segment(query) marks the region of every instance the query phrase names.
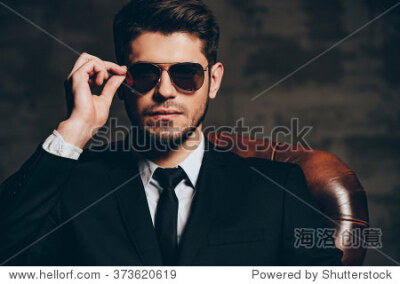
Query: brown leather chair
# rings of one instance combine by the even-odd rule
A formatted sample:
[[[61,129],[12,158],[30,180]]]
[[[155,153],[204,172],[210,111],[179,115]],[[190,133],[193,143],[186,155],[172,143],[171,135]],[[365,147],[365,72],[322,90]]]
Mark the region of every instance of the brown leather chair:
[[[304,173],[310,192],[320,206],[322,211],[334,221],[328,222],[327,226],[335,228],[337,233],[335,241],[337,247],[343,251],[343,256],[342,261],[344,265],[362,265],[367,250],[361,246],[358,248],[348,248],[343,242],[342,233],[347,231],[350,232],[358,227],[361,231],[369,226],[368,219],[368,211],[366,194],[355,173],[339,159],[334,155],[318,150],[310,150],[285,144],[274,143],[267,140],[258,140],[226,133],[208,133],[207,138],[220,149],[229,150],[243,157],[256,157],[283,162],[296,163],[301,167]]]

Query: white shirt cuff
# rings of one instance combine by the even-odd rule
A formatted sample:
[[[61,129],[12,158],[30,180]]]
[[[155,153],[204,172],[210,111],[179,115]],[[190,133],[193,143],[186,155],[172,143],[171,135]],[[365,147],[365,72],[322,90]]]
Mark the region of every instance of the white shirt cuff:
[[[83,150],[76,146],[68,143],[64,141],[64,140],[60,133],[55,130],[54,130],[52,134],[48,137],[42,145],[42,148],[49,153],[58,156],[75,160],[79,160],[78,159]]]

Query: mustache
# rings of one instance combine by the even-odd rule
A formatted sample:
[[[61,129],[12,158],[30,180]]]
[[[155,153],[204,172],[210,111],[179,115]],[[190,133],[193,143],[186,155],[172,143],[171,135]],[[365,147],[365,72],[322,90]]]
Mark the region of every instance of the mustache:
[[[185,113],[187,112],[187,108],[185,105],[181,104],[171,101],[167,101],[161,104],[157,104],[145,107],[144,111],[143,109],[143,114],[147,115],[152,113],[155,109],[164,108],[168,109],[168,108],[176,110],[180,112]]]

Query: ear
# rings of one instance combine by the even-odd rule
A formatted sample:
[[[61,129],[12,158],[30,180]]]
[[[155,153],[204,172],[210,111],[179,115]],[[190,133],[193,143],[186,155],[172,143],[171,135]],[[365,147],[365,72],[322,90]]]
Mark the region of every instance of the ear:
[[[218,62],[208,68],[211,68],[210,85],[209,97],[210,99],[214,99],[216,96],[221,84],[224,72],[224,68],[222,63],[220,62]]]

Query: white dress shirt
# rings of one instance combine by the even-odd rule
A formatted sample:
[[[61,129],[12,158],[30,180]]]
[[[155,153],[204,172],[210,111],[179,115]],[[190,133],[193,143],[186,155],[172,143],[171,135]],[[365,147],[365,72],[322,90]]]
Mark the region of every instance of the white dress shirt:
[[[175,188],[175,192],[178,199],[178,216],[177,231],[178,243],[180,242],[181,236],[189,216],[192,200],[195,193],[195,185],[196,185],[204,154],[205,146],[205,138],[203,133],[201,136],[201,141],[197,148],[183,161],[174,167],[180,166],[185,172],[188,179],[182,180]],[[153,174],[159,166],[153,162],[147,159],[142,155],[137,155],[138,159],[138,167],[140,172],[140,176],[144,187],[152,220],[154,225],[156,210],[159,198],[163,190],[157,180],[153,179]],[[52,154],[63,157],[77,160],[82,152],[83,150],[71,144],[66,143],[60,134],[55,129],[52,134],[48,137],[42,146],[43,149]]]
[[[174,167],[180,166],[185,172],[188,178],[188,179],[181,181],[175,188],[175,192],[179,202],[178,211],[178,219],[177,228],[178,244],[180,239],[188,218],[192,201],[195,191],[195,187],[198,177],[204,153],[205,139],[203,133],[201,136],[201,141],[197,148],[183,161]],[[159,198],[163,190],[157,180],[153,179],[153,174],[159,166],[148,159],[141,158],[138,163],[140,174],[145,191],[153,224],[154,225],[156,210]]]
[[[64,140],[60,133],[56,130],[54,130],[52,134],[48,137],[42,145],[42,148],[46,151],[57,156],[58,156],[75,160],[79,160],[78,159],[83,150],[76,146],[68,143],[64,141]]]

